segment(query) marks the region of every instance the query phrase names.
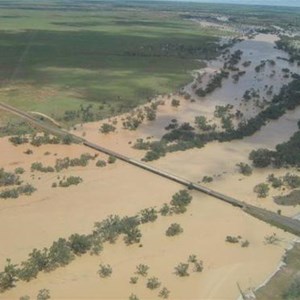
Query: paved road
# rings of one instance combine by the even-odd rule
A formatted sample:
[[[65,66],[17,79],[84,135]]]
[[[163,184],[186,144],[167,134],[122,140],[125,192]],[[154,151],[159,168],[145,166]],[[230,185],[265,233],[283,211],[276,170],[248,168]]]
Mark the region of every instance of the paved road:
[[[248,204],[245,202],[223,194],[201,185],[192,182],[188,180],[162,170],[153,167],[145,163],[128,157],[88,141],[75,135],[71,134],[66,131],[44,123],[27,113],[6,104],[0,103],[0,108],[10,112],[26,120],[35,126],[56,135],[62,136],[71,135],[75,141],[95,150],[115,157],[125,162],[168,179],[174,181],[187,187],[187,188],[196,190],[209,195],[232,205],[240,208],[245,212],[261,220],[277,227],[281,228],[294,234],[300,236],[300,221],[295,219],[280,215],[276,213]]]

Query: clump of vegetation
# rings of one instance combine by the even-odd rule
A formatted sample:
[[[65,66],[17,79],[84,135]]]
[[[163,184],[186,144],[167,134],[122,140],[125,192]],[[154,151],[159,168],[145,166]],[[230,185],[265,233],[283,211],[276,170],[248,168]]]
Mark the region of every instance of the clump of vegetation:
[[[295,190],[284,196],[278,196],[274,197],[274,201],[279,205],[292,206],[299,205],[300,203],[300,190]]]
[[[180,104],[180,100],[176,99],[172,99],[171,104],[173,107],[178,107]]]
[[[295,278],[289,286],[287,290],[285,290],[282,294],[283,299],[290,300],[296,299],[295,300],[300,298],[300,278]]]
[[[172,207],[172,211],[175,213],[184,213],[186,210],[187,206],[191,203],[192,199],[192,197],[188,192],[187,190],[180,190],[180,191],[173,195],[170,203]]]
[[[253,191],[256,193],[259,198],[266,198],[268,195],[270,189],[268,184],[264,183],[259,183],[261,184],[257,184],[254,188]]]
[[[51,298],[50,293],[51,292],[47,289],[42,289],[38,292],[37,299],[38,300],[47,300]]]
[[[279,188],[283,185],[283,181],[279,178],[275,177],[274,174],[270,174],[267,179],[268,182],[272,184],[270,185],[274,188]]]
[[[280,240],[276,234],[277,233],[273,233],[273,234],[265,236],[264,240],[265,244],[277,244]]]
[[[239,243],[239,238],[237,237],[231,236],[227,236],[225,240],[226,242],[231,243]]]
[[[179,276],[180,277],[184,277],[189,276],[188,270],[189,268],[189,264],[185,263],[182,263],[178,264],[175,268],[175,274]]]
[[[166,203],[164,203],[159,212],[161,212],[159,213],[163,216],[171,215],[172,213],[172,208]]]
[[[157,277],[152,277],[148,279],[147,284],[146,286],[151,290],[153,290],[159,288],[161,286],[161,282],[159,281]]]
[[[74,253],[74,254],[79,255],[83,254],[90,250],[92,245],[91,239],[90,237],[86,235],[72,234],[69,238],[68,242],[71,249]]]
[[[115,163],[117,159],[115,159],[117,158],[113,156],[109,156],[108,159],[108,163],[111,164]]]
[[[0,198],[7,199],[11,198],[15,199],[19,197],[21,195],[26,195],[28,196],[35,192],[37,190],[33,186],[29,184],[25,184],[17,187],[18,188],[6,189],[0,192]]]
[[[128,299],[131,300],[139,300],[139,299],[135,294],[131,294]]]
[[[138,281],[138,277],[134,276],[135,277],[131,277],[129,282],[132,284],[136,284]]]
[[[252,173],[252,169],[248,164],[241,162],[238,164],[237,165],[238,169],[239,167],[239,172],[242,174],[246,176],[250,176]]]
[[[287,173],[283,178],[283,180],[284,184],[288,186],[288,187],[293,189],[298,188],[300,187],[300,176],[293,174]]]
[[[19,167],[15,169],[14,173],[20,175],[24,173],[25,171],[25,169],[21,167]]]
[[[163,287],[160,291],[158,295],[160,298],[164,299],[168,299],[170,294],[170,291],[165,287]]]
[[[96,166],[99,167],[105,167],[106,166],[106,162],[103,160],[99,160],[96,162]]]
[[[213,181],[213,177],[209,176],[204,176],[202,180],[203,183],[209,183]]]
[[[106,123],[105,123],[100,127],[100,131],[105,134],[112,132],[114,132],[116,129],[116,127],[110,124]]]
[[[70,176],[68,177],[64,180],[60,180],[59,182],[59,186],[62,187],[68,187],[72,185],[76,185],[80,184],[83,180],[81,177],[75,176]]]
[[[16,174],[9,172],[4,171],[4,170],[2,167],[0,170],[0,187],[7,186],[16,185],[20,185],[22,183],[19,176]]]
[[[142,225],[143,223],[154,222],[157,218],[157,210],[156,212],[155,208],[147,208],[145,209],[144,209],[140,212],[141,220]]]
[[[17,273],[18,275],[17,265],[13,264],[12,264],[10,259],[7,259],[6,262],[6,266],[4,267],[4,271],[0,273],[0,292],[3,292],[11,288],[13,288],[18,280]]]
[[[144,264],[138,264],[140,265],[136,266],[136,272],[134,272],[138,275],[145,277],[148,275],[149,268],[150,267]]]
[[[112,274],[112,269],[110,265],[108,264],[109,265],[100,264],[99,267],[98,273],[101,278],[106,278],[111,276]]]
[[[42,163],[38,162],[34,162],[33,164],[32,162],[31,169],[32,173],[34,171],[39,171],[44,173],[53,172],[56,170],[54,168],[50,166],[44,167]]]
[[[166,236],[169,236],[167,237],[178,235],[182,233],[183,231],[182,227],[178,224],[176,223],[174,223],[170,225],[166,231]]]

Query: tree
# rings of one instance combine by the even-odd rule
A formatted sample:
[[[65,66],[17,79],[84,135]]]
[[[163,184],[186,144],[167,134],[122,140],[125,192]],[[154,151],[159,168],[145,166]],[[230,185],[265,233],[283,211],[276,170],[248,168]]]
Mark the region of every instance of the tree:
[[[189,266],[189,264],[185,263],[182,263],[178,264],[175,268],[175,274],[179,276],[180,277],[184,277],[189,276],[188,270]]]
[[[168,299],[169,297],[170,291],[165,287],[163,287],[159,293],[159,294],[158,296],[163,299]]]
[[[72,234],[69,238],[69,245],[73,252],[77,255],[83,254],[87,252],[91,247],[92,245],[90,237],[86,235]]]
[[[110,277],[112,273],[112,269],[110,265],[109,264],[107,265],[100,264],[99,266],[100,268],[98,271],[98,273],[101,278],[105,278]]]
[[[136,267],[136,271],[135,273],[141,276],[146,277],[148,273],[149,268],[150,267],[144,264],[140,264]]]
[[[6,290],[11,288],[15,286],[15,284],[18,280],[17,275],[18,277],[18,272],[17,265],[13,264],[12,264],[10,259],[7,259],[6,262],[6,266],[4,267],[4,271],[0,273],[0,292],[4,292]]]
[[[252,169],[248,164],[241,162],[240,163],[236,165],[239,169],[239,172],[244,175],[247,176],[251,175],[252,173]]]
[[[151,289],[152,290],[159,288],[161,284],[158,279],[157,277],[152,277],[148,279],[147,284],[147,288]]]
[[[257,193],[258,197],[260,198],[264,198],[268,196],[268,193],[270,189],[269,188],[268,184],[264,183],[261,183],[257,185],[254,188],[254,192]]]
[[[100,127],[100,131],[105,134],[112,132],[114,132],[116,129],[116,127],[110,124],[106,123],[105,123]]]
[[[180,190],[180,191],[172,196],[171,204],[173,207],[174,212],[179,213],[181,213],[185,211],[187,206],[191,203],[192,199],[192,196],[186,191],[188,190]]]
[[[249,157],[249,158],[253,163],[254,166],[258,168],[262,168],[266,167],[270,165],[272,161],[272,158],[271,151],[267,149],[262,149],[262,148],[260,149],[251,151]]]
[[[147,209],[143,209],[140,213],[141,217],[141,223],[145,224],[143,223],[154,222],[157,218],[157,210],[156,212],[155,208],[145,208]]]
[[[115,163],[116,161],[116,157],[112,156],[109,156],[108,159],[108,163],[111,164]]]
[[[183,231],[182,227],[178,224],[176,223],[174,223],[170,225],[166,231],[166,236],[173,236],[181,234]]]
[[[50,291],[47,289],[42,289],[38,292],[37,299],[38,300],[47,300],[51,298],[50,295]]]

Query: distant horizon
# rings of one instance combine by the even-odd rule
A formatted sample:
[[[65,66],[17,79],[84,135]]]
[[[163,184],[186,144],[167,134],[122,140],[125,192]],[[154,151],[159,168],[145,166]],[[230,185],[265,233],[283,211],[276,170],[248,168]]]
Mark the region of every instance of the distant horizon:
[[[248,5],[255,5],[270,6],[274,6],[299,7],[300,9],[300,0],[164,0],[167,1],[187,2],[208,3],[231,4]]]

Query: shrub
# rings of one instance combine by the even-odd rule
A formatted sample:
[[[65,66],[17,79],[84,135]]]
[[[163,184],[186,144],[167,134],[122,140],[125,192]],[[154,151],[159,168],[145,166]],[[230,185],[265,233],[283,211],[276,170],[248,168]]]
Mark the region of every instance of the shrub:
[[[21,184],[20,177],[17,175],[13,173],[7,172],[6,173],[2,167],[0,170],[0,187],[4,186],[17,185]]]
[[[46,289],[42,289],[38,292],[37,299],[38,300],[46,300],[51,298],[50,293],[50,291]]]
[[[91,240],[89,236],[85,235],[73,234],[69,237],[69,239],[68,243],[73,252],[77,255],[83,254],[90,250],[92,243],[91,245]]]
[[[186,211],[186,207],[190,204],[192,200],[192,196],[186,191],[188,190],[180,190],[180,191],[172,196],[171,205],[174,207],[172,208],[175,213],[181,213]]]
[[[250,243],[248,240],[243,241],[241,243],[241,247],[244,247],[242,248],[247,247],[248,247]]]
[[[147,209],[143,209],[140,213],[141,217],[141,223],[143,223],[154,222],[157,218],[157,211],[153,208],[145,208]]]
[[[265,236],[264,240],[265,242],[265,244],[276,244],[281,240],[277,237],[276,233],[273,233],[273,234]]]
[[[99,160],[96,162],[96,166],[99,167],[105,167],[106,166],[106,162],[103,160]]]
[[[18,281],[17,276],[18,274],[17,265],[12,264],[10,259],[7,259],[6,262],[6,266],[4,267],[4,271],[0,273],[0,292],[4,292],[4,291],[13,287],[14,287],[16,282]]]
[[[289,187],[293,189],[296,188],[300,187],[300,176],[291,174],[289,173],[287,173],[283,178],[284,183],[289,186]]]
[[[149,266],[148,266],[144,264],[139,264],[136,268],[136,272],[134,272],[138,275],[145,277],[148,275]]]
[[[116,157],[112,156],[109,156],[108,159],[108,163],[111,164],[115,163],[116,161]]]
[[[112,269],[110,265],[109,264],[107,265],[100,264],[99,266],[100,268],[98,271],[98,273],[101,278],[105,278],[110,277],[112,273]]]
[[[67,177],[64,181],[62,179],[59,183],[59,186],[62,187],[68,187],[72,185],[77,185],[83,181],[81,177],[69,176],[71,177]]]
[[[17,168],[16,168],[14,172],[16,173],[14,174],[23,174],[25,172],[24,168],[20,167],[19,167]]]
[[[172,99],[171,104],[173,107],[178,107],[180,104],[180,100],[174,99]]]
[[[204,176],[202,180],[202,182],[207,183],[209,183],[213,181],[213,177],[209,176]]]
[[[62,139],[62,143],[66,145],[69,145],[74,142],[74,139],[72,135],[68,134],[66,135],[64,135]]]
[[[165,287],[163,287],[160,291],[158,295],[160,298],[164,299],[168,299],[169,297],[170,291]]]
[[[267,181],[271,183],[271,185],[273,188],[277,188],[281,187],[283,183],[281,179],[279,178],[277,178],[273,175],[275,174],[270,174],[267,179]]]
[[[26,149],[28,150],[24,151],[24,154],[30,155],[34,153],[33,152],[31,149]]]
[[[203,262],[201,261],[198,262],[197,260],[195,263],[194,261],[194,267],[193,271],[196,272],[202,272],[203,270]]]
[[[166,231],[166,236],[173,236],[181,234],[183,231],[182,227],[178,224],[176,223],[174,223],[170,225]]]
[[[197,262],[197,258],[196,255],[193,254],[189,256],[188,261],[189,263],[193,263]]]
[[[30,297],[27,295],[23,295],[25,296],[22,296],[18,299],[21,300],[30,300]]]
[[[110,124],[106,123],[105,123],[100,127],[100,131],[105,134],[112,132],[114,132],[116,129],[116,127]]]
[[[181,263],[175,267],[175,274],[180,277],[184,277],[189,276],[188,270],[189,268],[189,264],[185,263]]]
[[[172,214],[172,211],[170,207],[167,203],[164,203],[161,209],[160,208],[160,213],[162,216],[166,216]]]
[[[124,230],[125,235],[124,238],[124,242],[127,244],[125,245],[130,245],[135,243],[139,243],[142,236],[140,229],[136,227],[132,227],[134,228],[129,228]]]
[[[226,242],[233,243],[239,243],[239,241],[238,237],[231,236],[227,236],[225,240]]]
[[[244,175],[247,176],[251,175],[252,173],[252,168],[247,164],[242,162],[238,164],[237,165],[238,169],[239,167],[239,172]]]
[[[152,277],[148,279],[147,284],[147,288],[151,289],[152,290],[159,288],[161,285],[161,284],[158,279],[157,277]]]
[[[269,188],[268,184],[264,183],[259,183],[261,184],[256,185],[253,190],[257,194],[259,198],[264,198],[268,196]]]
[[[19,136],[20,135],[16,136],[13,136],[9,138],[9,140],[12,144],[16,146],[17,145],[19,145],[24,144],[29,142],[29,139],[28,138],[24,136]]]
[[[136,284],[138,281],[138,277],[131,277],[129,282],[132,284]]]
[[[128,299],[131,300],[139,300],[139,299],[135,294],[131,294]]]

